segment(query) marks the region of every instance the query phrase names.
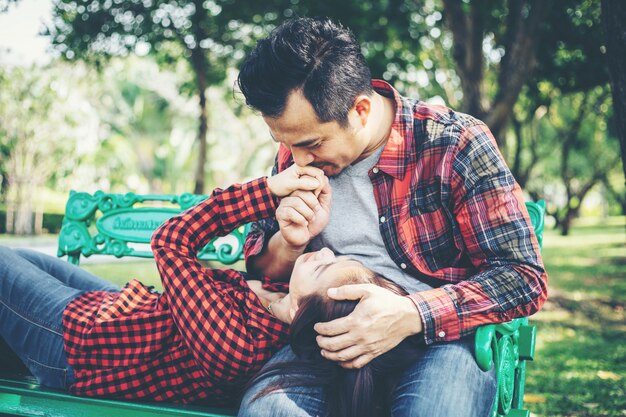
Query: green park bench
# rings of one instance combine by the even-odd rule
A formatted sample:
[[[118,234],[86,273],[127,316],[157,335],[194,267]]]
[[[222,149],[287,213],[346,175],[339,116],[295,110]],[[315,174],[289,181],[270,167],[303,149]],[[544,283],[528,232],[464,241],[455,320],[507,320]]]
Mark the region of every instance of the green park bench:
[[[67,256],[69,262],[78,265],[82,256],[100,255],[148,258],[153,258],[149,245],[152,232],[168,218],[202,201],[207,196],[190,194],[168,195],[108,194],[99,191],[93,194],[72,191],[66,206],[65,216],[59,238],[58,257]],[[64,392],[39,386],[24,368],[16,365],[15,369],[0,369],[0,415],[29,416],[88,417],[114,416],[118,417],[168,416],[184,417],[188,416],[221,417],[234,416],[237,411],[175,404],[149,403],[75,397]],[[528,318],[522,318],[503,324],[482,326],[476,333],[475,354],[477,362],[482,370],[488,370],[495,366],[498,380],[497,397],[491,417],[529,417],[529,411],[523,409],[525,366],[527,360],[533,360],[536,334],[534,325],[528,325]],[[243,243],[248,226],[236,230],[228,236],[211,241],[198,255],[198,259],[229,265],[243,259]],[[526,204],[540,244],[542,239],[545,208],[544,201]],[[0,358],[10,356],[0,348]]]

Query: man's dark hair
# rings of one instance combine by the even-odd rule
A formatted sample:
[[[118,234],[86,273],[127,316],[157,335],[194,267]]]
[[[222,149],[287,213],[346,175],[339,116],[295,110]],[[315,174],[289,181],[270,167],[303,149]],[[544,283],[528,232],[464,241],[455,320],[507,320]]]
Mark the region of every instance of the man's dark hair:
[[[259,41],[242,66],[237,83],[248,105],[261,112],[264,116],[277,117],[281,115],[285,108],[288,95],[295,90],[301,89],[305,97],[311,104],[321,122],[336,121],[344,126],[347,122],[347,115],[357,96],[361,94],[372,95],[370,71],[366,64],[359,45],[350,31],[326,18],[296,18],[285,22],[271,32],[268,38]]]

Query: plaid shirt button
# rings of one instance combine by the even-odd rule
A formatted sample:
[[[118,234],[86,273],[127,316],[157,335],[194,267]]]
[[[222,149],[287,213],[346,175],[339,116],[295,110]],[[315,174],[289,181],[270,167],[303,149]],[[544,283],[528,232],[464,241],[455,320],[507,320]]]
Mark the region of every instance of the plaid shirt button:
[[[406,269],[407,267],[408,266],[404,263],[401,263],[400,265],[401,269]]]
[[[446,333],[444,331],[440,331],[438,334],[439,337],[442,338],[446,336]]]
[[[379,168],[375,167],[371,170],[375,173],[375,174],[379,172]]]
[[[381,223],[384,223],[386,220],[385,216],[381,216],[380,219]]]

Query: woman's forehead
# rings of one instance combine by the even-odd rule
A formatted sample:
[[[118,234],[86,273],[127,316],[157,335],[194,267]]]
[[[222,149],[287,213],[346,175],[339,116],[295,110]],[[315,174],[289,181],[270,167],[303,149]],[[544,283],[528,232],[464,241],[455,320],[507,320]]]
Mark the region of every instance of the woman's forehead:
[[[335,262],[324,271],[324,275],[330,278],[342,278],[349,274],[354,274],[355,277],[358,277],[359,270],[366,270],[361,263],[357,261],[346,256],[342,256],[337,258]]]

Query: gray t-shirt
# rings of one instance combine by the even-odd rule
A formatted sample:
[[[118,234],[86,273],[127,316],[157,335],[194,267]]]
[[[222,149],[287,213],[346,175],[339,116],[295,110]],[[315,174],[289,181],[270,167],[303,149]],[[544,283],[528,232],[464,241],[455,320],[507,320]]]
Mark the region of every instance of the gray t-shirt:
[[[378,161],[384,147],[382,147],[373,154],[367,158],[346,168],[337,176],[329,178],[332,189],[332,203],[329,223],[323,231],[310,242],[309,248],[316,251],[326,246],[336,254],[348,256],[361,262],[364,266],[397,283],[411,294],[433,288],[405,272],[393,262],[386,249],[379,228],[378,211],[374,195],[373,186],[367,173]]]

